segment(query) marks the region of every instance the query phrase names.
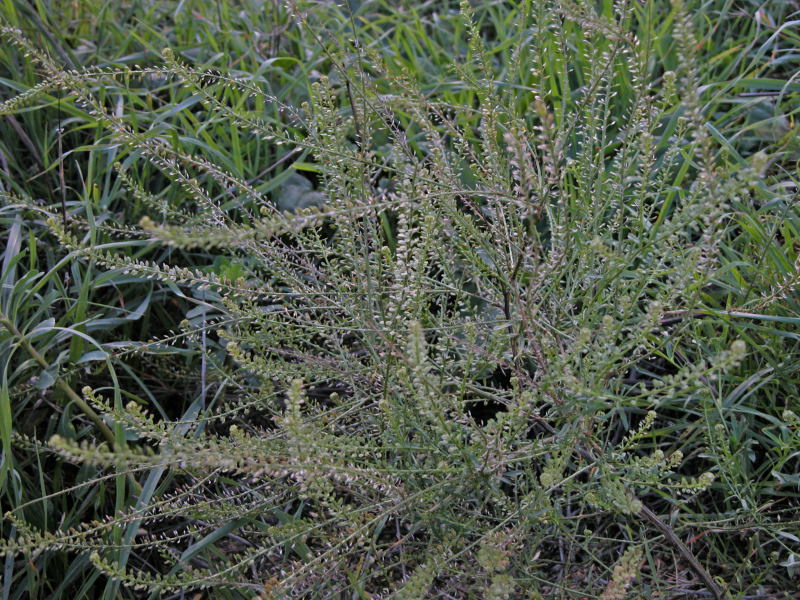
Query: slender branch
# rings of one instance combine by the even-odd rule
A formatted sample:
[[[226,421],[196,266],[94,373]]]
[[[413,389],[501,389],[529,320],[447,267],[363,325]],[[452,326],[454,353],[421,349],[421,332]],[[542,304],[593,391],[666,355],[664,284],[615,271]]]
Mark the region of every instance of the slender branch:
[[[89,419],[97,428],[112,448],[116,448],[116,439],[114,434],[94,409],[61,378],[55,377],[55,386],[67,396]],[[21,346],[41,368],[46,369],[49,365],[45,358],[41,355],[25,336],[5,314],[0,313],[0,323],[8,330]],[[141,493],[141,487],[131,474],[128,474],[128,481],[137,496]]]
[[[711,594],[717,600],[724,600],[725,594],[705,569],[700,562],[670,527],[664,522],[643,503],[642,506],[637,514],[655,526],[678,552],[688,563],[691,568],[700,579]],[[590,452],[579,446],[578,445],[577,450],[580,455],[590,460],[594,460]],[[555,435],[557,434],[554,428],[546,422],[542,424]]]
[[[642,507],[638,514],[660,530],[665,537],[675,548],[688,563],[691,568],[702,581],[715,600],[722,600],[726,597],[724,593],[705,569],[699,561],[671,528],[646,506],[642,504]]]
[[[115,447],[115,437],[113,433],[94,409],[86,403],[84,399],[71,388],[65,381],[56,376],[55,383],[56,387],[66,395],[92,422],[100,431],[105,439],[111,444],[112,448]],[[0,322],[17,340],[21,346],[34,360],[41,368],[46,369],[49,365],[45,358],[37,351],[23,333],[19,331],[14,323],[7,318],[4,314],[0,313]]]

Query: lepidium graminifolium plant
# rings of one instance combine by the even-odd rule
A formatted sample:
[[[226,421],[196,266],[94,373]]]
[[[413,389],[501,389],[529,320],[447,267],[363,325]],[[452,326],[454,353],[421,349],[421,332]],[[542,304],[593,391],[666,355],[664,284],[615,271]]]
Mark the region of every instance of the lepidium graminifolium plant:
[[[325,25],[333,8],[293,6],[296,26],[308,29],[329,55],[327,74],[313,74],[308,102],[283,106],[284,125],[263,119],[256,107],[281,102],[244,75],[199,70],[169,48],[158,67],[67,71],[33,48],[17,30],[2,31],[42,69],[42,85],[0,106],[7,114],[53,89],[63,90],[132,158],[118,165],[119,183],[153,207],[135,234],[183,249],[222,254],[243,266],[238,280],[179,264],[149,264],[80,243],[79,226],[51,218],[49,226],[67,250],[98,264],[187,289],[206,289],[224,324],[207,333],[225,353],[207,353],[206,376],[221,400],[188,421],[169,422],[133,402],[122,411],[88,387],[83,398],[98,414],[128,431],[129,446],[80,445],[60,436],[39,449],[71,462],[106,467],[110,473],[174,473],[174,485],[106,520],[63,531],[33,531],[19,514],[7,513],[20,534],[1,543],[3,553],[83,552],[104,576],[121,582],[124,589],[168,593],[205,587],[261,598],[525,598],[578,589],[620,599],[630,585],[657,586],[674,565],[675,549],[656,537],[640,514],[666,496],[680,519],[714,483],[714,461],[686,460],[704,449],[670,429],[675,407],[714,405],[713,382],[740,363],[749,351],[741,340],[704,359],[682,360],[687,326],[673,315],[694,315],[718,268],[718,248],[729,227],[731,200],[752,194],[752,174],[728,172],[705,125],[693,23],[676,4],[668,33],[675,42],[678,69],[660,68],[653,28],[641,3],[620,0],[600,15],[586,2],[535,0],[519,4],[508,48],[498,52],[475,10],[467,2],[448,24],[465,37],[452,56],[458,91],[433,93],[395,57],[355,41],[332,43],[354,20]],[[229,126],[275,150],[306,156],[294,179],[315,171],[313,201],[289,210],[279,208],[278,193],[237,177],[212,157],[173,148],[166,137],[151,137],[97,96],[98,85],[121,86],[134,74],[174,78],[203,100],[192,108],[198,120],[225,118]],[[148,181],[137,181],[136,161],[147,161],[186,193],[182,206],[161,206]],[[119,528],[134,527],[125,568],[118,563]],[[667,359],[674,368],[656,371],[642,366]]]

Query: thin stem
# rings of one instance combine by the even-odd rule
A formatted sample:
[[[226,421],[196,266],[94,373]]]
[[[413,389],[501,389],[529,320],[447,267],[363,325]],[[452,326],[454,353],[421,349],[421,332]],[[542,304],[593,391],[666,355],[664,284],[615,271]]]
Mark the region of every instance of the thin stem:
[[[111,430],[96,411],[60,377],[55,377],[55,386],[69,398],[89,419],[97,428],[112,448],[116,448],[116,438]],[[20,345],[43,370],[50,366],[46,360],[33,346],[25,336],[5,314],[0,313],[0,322],[17,340]],[[137,495],[141,492],[141,487],[135,479],[129,474],[127,478],[132,488]]]
[[[70,400],[76,404],[79,408],[93,423],[100,431],[112,447],[115,447],[115,438],[114,434],[92,407],[87,404],[83,398],[79,395],[64,381],[60,378],[56,376],[55,383],[56,387],[66,395]],[[18,330],[13,322],[8,319],[4,314],[0,313],[0,323],[16,338],[20,345],[34,360],[41,368],[45,369],[50,366],[44,357],[36,350],[23,333]]]

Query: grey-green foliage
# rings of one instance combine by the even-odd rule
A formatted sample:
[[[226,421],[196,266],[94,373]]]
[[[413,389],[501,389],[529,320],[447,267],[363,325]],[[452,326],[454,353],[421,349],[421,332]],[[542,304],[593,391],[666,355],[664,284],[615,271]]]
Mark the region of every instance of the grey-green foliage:
[[[323,7],[294,7],[296,22],[315,31],[329,56],[327,75],[315,75],[308,102],[292,107],[243,77],[198,69],[166,49],[163,67],[64,70],[9,27],[2,34],[33,56],[44,82],[0,106],[8,114],[49,89],[62,89],[127,153],[158,168],[188,199],[179,206],[165,205],[139,180],[131,160],[117,166],[122,184],[153,211],[127,234],[229,256],[241,276],[237,279],[179,264],[146,262],[90,245],[57,218],[47,222],[65,250],[105,268],[207,293],[216,318],[182,322],[187,336],[214,336],[219,342],[202,362],[212,404],[175,423],[85,388],[86,407],[115,425],[113,443],[80,444],[59,435],[38,451],[130,475],[138,502],[100,521],[57,532],[36,531],[10,511],[16,535],[2,543],[3,553],[82,552],[99,572],[129,589],[160,592],[217,586],[245,596],[284,597],[510,598],[582,587],[614,597],[648,547],[647,586],[662,586],[658,564],[672,564],[672,547],[655,539],[639,515],[645,505],[666,497],[678,518],[702,510],[704,493],[738,494],[751,512],[747,486],[725,472],[732,455],[719,431],[727,378],[748,357],[748,345],[732,331],[716,335],[708,353],[696,352],[697,321],[725,316],[715,305],[738,205],[783,199],[751,168],[731,168],[708,120],[690,11],[673,6],[668,30],[658,32],[639,2],[604,3],[602,13],[582,2],[539,0],[520,4],[506,49],[494,49],[468,3],[447,25],[463,32],[465,43],[454,48],[453,71],[463,90],[439,97],[390,56],[361,44],[327,47]],[[317,190],[297,171],[268,193],[204,154],[187,152],[123,119],[98,96],[98,88],[123,85],[133,75],[173,78],[198,98],[197,119],[224,119],[243,136],[307,158],[301,168],[315,172]],[[653,66],[665,37],[675,45],[676,67]],[[287,126],[263,118],[257,107],[280,104]],[[153,494],[155,481],[168,470],[182,482]],[[578,563],[599,569],[599,580],[577,580]],[[675,422],[691,423],[700,434],[674,431]]]

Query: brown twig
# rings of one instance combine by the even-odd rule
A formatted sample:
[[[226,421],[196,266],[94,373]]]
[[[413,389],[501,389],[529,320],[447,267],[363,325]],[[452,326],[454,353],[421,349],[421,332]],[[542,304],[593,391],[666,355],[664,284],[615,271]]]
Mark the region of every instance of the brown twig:
[[[705,569],[699,561],[669,526],[665,523],[647,507],[643,505],[638,514],[657,528],[688,563],[691,568],[700,579],[708,590],[716,600],[721,600],[725,597],[724,593]]]
[[[645,505],[642,502],[642,506],[637,514],[656,527],[665,537],[668,541],[688,563],[691,568],[702,581],[715,600],[724,600],[725,594],[691,551],[682,541],[673,530]],[[590,460],[594,460],[588,451],[578,445],[577,450],[580,455]],[[558,435],[554,428],[544,421],[545,428],[549,430],[555,435]]]

